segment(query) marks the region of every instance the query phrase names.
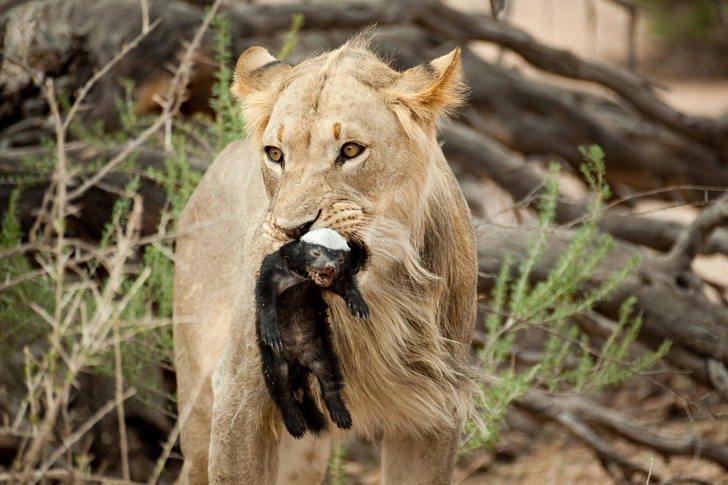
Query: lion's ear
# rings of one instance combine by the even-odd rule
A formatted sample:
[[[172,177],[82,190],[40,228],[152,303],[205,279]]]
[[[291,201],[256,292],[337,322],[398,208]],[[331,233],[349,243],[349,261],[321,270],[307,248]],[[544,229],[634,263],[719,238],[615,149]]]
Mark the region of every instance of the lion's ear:
[[[281,80],[292,67],[284,64],[273,57],[265,48],[257,46],[248,49],[239,57],[236,67],[236,77],[232,89],[233,92],[237,97],[242,98],[262,91],[277,90]]]
[[[241,103],[241,111],[248,133],[252,135],[254,139],[259,139],[268,123],[282,80],[292,67],[277,60],[262,47],[252,47],[243,52],[237,63],[235,79],[231,90]]]
[[[463,105],[467,88],[460,65],[460,49],[456,47],[453,51],[428,63],[414,67],[401,73],[398,81],[392,93],[395,105],[401,105],[413,120],[421,125],[437,125],[451,114],[457,108]]]

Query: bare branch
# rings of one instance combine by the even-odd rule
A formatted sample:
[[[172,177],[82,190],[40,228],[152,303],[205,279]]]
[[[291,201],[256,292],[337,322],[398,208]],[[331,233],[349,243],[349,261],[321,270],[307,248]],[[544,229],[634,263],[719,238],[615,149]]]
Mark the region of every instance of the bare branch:
[[[680,434],[669,431],[657,426],[652,426],[638,421],[624,414],[607,407],[598,404],[582,396],[574,397],[566,397],[548,396],[539,392],[534,392],[531,399],[547,402],[561,410],[567,410],[585,422],[604,428],[636,444],[647,446],[667,457],[672,456],[699,456],[714,462],[728,470],[728,445],[717,444],[705,437],[686,433]]]
[[[39,476],[31,481],[33,485],[43,478],[45,474],[62,455],[81,438],[97,423],[107,414],[116,408],[117,404],[116,397],[98,410],[81,426],[71,435],[64,440],[62,445],[58,448],[48,457],[39,470]],[[135,394],[135,389],[129,389],[121,396],[124,400],[128,399]]]
[[[196,50],[199,48],[203,37],[221,4],[221,0],[216,0],[208,12],[187,48],[179,66],[176,70],[173,78],[169,85],[162,112],[152,125],[141,134],[125,146],[123,150],[95,174],[68,195],[70,200],[77,198],[94,185],[126,159],[153,134],[168,123],[171,118],[177,113],[184,100],[184,94],[188,84]]]
[[[707,371],[708,377],[713,386],[722,396],[725,401],[728,402],[728,370],[722,362],[712,358],[707,358]]]
[[[606,471],[611,475],[621,480],[631,482],[631,478],[638,473],[642,473],[645,477],[650,475],[650,470],[631,461],[618,453],[576,415],[571,410],[562,408],[554,403],[554,401],[537,392],[533,392],[526,395],[517,405],[527,411],[552,420],[560,424],[594,450]],[[658,480],[661,479],[652,472],[652,476]]]
[[[665,479],[658,484],[661,485],[669,485],[681,483],[694,483],[700,485],[722,485],[719,483],[714,481],[701,478],[693,476],[685,475],[681,475]]]
[[[418,2],[418,8],[414,12],[417,21],[432,30],[453,38],[463,40],[479,40],[496,43],[513,50],[534,66],[551,73],[575,79],[593,82],[608,87],[621,96],[646,116],[707,145],[724,150],[728,141],[728,121],[684,114],[675,110],[655,96],[651,84],[636,74],[622,68],[598,62],[586,61],[567,51],[549,47],[539,43],[532,36],[521,30],[502,22],[497,22],[488,16],[459,12],[432,0],[427,2]]]
[[[95,474],[87,474],[81,471],[61,469],[51,469],[41,475],[40,471],[34,472],[31,476],[32,479],[37,480],[44,479],[52,481],[62,481],[83,479],[84,481],[97,482],[110,485],[144,485],[139,483]],[[24,478],[21,474],[9,472],[11,473],[0,473],[0,483],[8,482],[17,483]]]
[[[140,0],[141,7],[142,13],[142,33],[146,33],[150,30],[149,17],[149,7],[148,0]]]
[[[153,24],[147,26],[140,34],[127,44],[108,62],[91,77],[80,90],[73,104],[70,109],[62,126],[63,132],[67,131],[69,126],[92,87],[115,65],[140,43],[149,33],[153,29],[157,27],[161,21],[162,18],[155,20]],[[145,0],[141,0],[145,3]],[[147,25],[149,20],[147,19]]]
[[[115,319],[113,327],[114,350],[115,370],[115,383],[116,387],[115,391],[117,415],[119,433],[122,475],[125,481],[130,481],[129,459],[127,433],[125,418],[124,395],[124,381],[122,373],[122,359],[119,335],[119,329],[120,323],[118,319]]]
[[[533,196],[542,193],[543,187],[544,175],[520,160],[504,146],[497,141],[471,128],[461,124],[448,124],[443,128],[440,138],[444,141],[443,150],[449,162],[461,169],[478,176],[487,175],[508,192],[517,200],[527,199],[531,205],[536,200]],[[600,225],[601,229],[619,238],[637,244],[644,245],[662,251],[668,251],[686,227],[680,224],[632,214],[615,206],[628,200],[624,198],[615,201],[606,206]],[[561,224],[576,224],[582,222],[587,212],[587,205],[560,200],[557,207],[556,221]],[[728,234],[724,231],[714,233],[709,245],[705,245],[698,249],[708,252],[708,250],[728,254]],[[725,190],[721,187],[713,187],[709,190]],[[663,188],[658,190],[672,190],[669,188]],[[645,194],[657,194],[651,191]]]
[[[713,205],[703,210],[695,220],[679,237],[675,242],[670,252],[668,257],[675,261],[675,263],[687,268],[703,246],[705,246],[705,242],[713,230],[718,227],[728,225],[728,193],[719,197]]]

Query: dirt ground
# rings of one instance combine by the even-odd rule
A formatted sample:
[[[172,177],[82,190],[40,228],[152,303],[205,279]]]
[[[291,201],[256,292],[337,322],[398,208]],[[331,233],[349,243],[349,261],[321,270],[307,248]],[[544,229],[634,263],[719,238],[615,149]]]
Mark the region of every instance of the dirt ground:
[[[470,458],[459,460],[453,481],[453,485],[608,485],[620,483],[611,478],[592,450],[557,426],[548,423],[530,437],[527,432],[515,429],[505,431],[499,444],[492,449],[475,452]],[[683,376],[674,376],[681,381],[676,387],[693,399],[702,400],[703,409],[687,408],[684,401],[675,396],[657,391],[655,387],[636,378],[607,398],[607,404],[664,430],[678,434],[688,432],[706,437],[717,443],[728,443],[728,404],[722,404],[692,384]],[[721,467],[704,459],[698,455],[667,458],[604,433],[602,438],[624,457],[652,471],[652,477],[636,476],[634,483],[658,485],[660,480],[680,475],[692,475],[724,485],[728,484],[728,472]],[[381,477],[377,462],[377,452],[374,446],[357,443],[349,446],[345,468],[346,485],[379,485]]]

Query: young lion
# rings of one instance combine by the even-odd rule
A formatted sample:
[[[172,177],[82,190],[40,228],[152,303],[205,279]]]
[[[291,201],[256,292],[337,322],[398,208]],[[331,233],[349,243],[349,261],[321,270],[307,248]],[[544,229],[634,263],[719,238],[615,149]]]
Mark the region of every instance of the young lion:
[[[184,463],[182,483],[281,485],[320,485],[326,472],[332,434],[294,439],[287,431],[264,382],[255,331],[255,275],[266,255],[311,229],[327,227],[366,247],[368,260],[356,279],[373,311],[368,320],[356,320],[340,297],[329,300],[329,314],[337,324],[331,328],[331,343],[338,356],[346,385],[342,392],[353,421],[352,432],[380,442],[383,483],[390,485],[437,485],[450,484],[463,422],[469,410],[473,385],[467,363],[476,314],[477,260],[475,238],[467,206],[436,138],[436,127],[463,100],[464,85],[458,49],[424,64],[398,73],[371,52],[365,39],[355,39],[338,49],[309,58],[295,66],[284,65],[259,46],[246,50],[237,62],[233,92],[240,100],[249,138],[230,145],[211,165],[180,217],[175,260],[175,353]]]
[[[281,412],[285,426],[293,438],[303,438],[307,428],[318,435],[328,427],[325,419],[310,394],[309,375],[313,372],[319,381],[323,398],[333,422],[341,429],[350,429],[353,421],[341,395],[343,380],[338,359],[331,343],[327,314],[328,304],[323,300],[323,288],[342,296],[354,317],[368,319],[369,311],[354,279],[361,265],[362,251],[351,251],[346,239],[331,229],[323,228],[308,232],[299,240],[292,241],[264,258],[255,289],[257,338],[262,360],[262,368],[268,391]],[[301,390],[301,401],[296,400],[295,394]]]

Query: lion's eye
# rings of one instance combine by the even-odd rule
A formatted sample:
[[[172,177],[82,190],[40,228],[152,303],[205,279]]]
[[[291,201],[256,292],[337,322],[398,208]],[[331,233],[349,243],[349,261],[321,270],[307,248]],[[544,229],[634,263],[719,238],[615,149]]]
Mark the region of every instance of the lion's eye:
[[[350,159],[355,157],[359,155],[364,149],[364,147],[352,142],[350,142],[343,145],[341,149],[340,155],[343,160]]]
[[[282,151],[275,147],[269,146],[265,147],[265,151],[269,160],[274,163],[282,164],[284,161],[284,159]]]

